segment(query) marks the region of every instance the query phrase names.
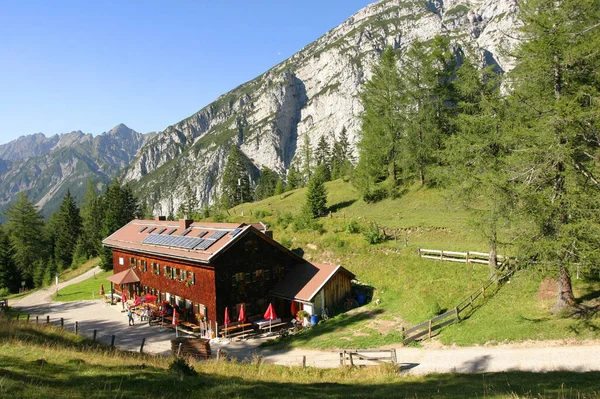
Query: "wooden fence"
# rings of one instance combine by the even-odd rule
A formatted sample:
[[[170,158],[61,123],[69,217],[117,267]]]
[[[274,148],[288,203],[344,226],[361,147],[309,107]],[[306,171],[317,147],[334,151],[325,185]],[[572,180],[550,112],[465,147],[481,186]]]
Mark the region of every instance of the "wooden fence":
[[[396,349],[374,349],[372,350],[344,350],[339,353],[340,357],[340,366],[354,366],[354,359],[372,362],[376,364],[390,364],[395,365],[397,364]]]
[[[418,254],[421,258],[425,258],[443,261],[459,262],[466,263],[472,263],[489,264],[489,253],[476,252],[472,251],[462,252],[439,250],[426,249],[418,248]],[[509,257],[502,255],[496,255],[496,258],[499,263],[502,263],[509,259]]]
[[[460,321],[460,315],[468,309],[472,312],[474,309],[473,302],[480,297],[484,300],[491,285],[493,284],[497,284],[506,279],[512,274],[512,271],[503,276],[490,281],[477,290],[472,293],[451,310],[437,316],[407,330],[402,329],[403,338],[403,342],[405,345],[418,339],[424,337],[431,338],[433,332],[442,328],[443,327]]]

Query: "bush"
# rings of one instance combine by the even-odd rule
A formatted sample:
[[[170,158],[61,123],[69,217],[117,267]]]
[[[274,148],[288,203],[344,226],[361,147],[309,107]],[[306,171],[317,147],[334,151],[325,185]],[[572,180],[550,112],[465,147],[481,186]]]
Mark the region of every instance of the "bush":
[[[255,213],[255,217],[256,219],[260,219],[266,217],[271,216],[271,214],[269,211],[263,210],[257,210]]]
[[[283,212],[277,214],[276,223],[277,225],[281,226],[282,229],[286,229],[288,226],[293,220],[293,215],[289,212]]]
[[[363,235],[369,244],[377,244],[385,241],[385,235],[380,231],[378,226],[376,225],[378,224],[373,223],[368,230],[363,233]]]
[[[323,244],[328,247],[334,247],[339,249],[343,248],[347,246],[347,242],[339,238],[339,236],[335,235],[329,235],[323,240]]]
[[[8,288],[4,287],[2,288],[0,288],[0,298],[6,297],[6,296],[10,295],[10,290]]]
[[[442,310],[439,304],[436,300],[431,300],[429,304],[429,317],[432,318],[441,314],[442,312]]]
[[[180,379],[183,379],[184,376],[196,376],[197,374],[196,370],[190,365],[186,359],[182,358],[176,358],[169,366],[169,371],[175,374],[179,375]]]
[[[362,229],[360,224],[357,220],[353,219],[346,223],[344,230],[348,233],[352,234],[356,234],[360,233]]]
[[[291,228],[295,232],[303,230],[308,230],[317,232],[322,235],[325,231],[322,223],[319,223],[315,218],[314,220],[310,214],[302,213],[295,218]]]
[[[280,240],[280,244],[287,248],[291,248],[293,244],[292,240],[286,237],[285,237]]]
[[[388,191],[385,187],[379,187],[365,193],[363,196],[363,200],[368,203],[375,203],[380,201],[388,197],[389,192]]]

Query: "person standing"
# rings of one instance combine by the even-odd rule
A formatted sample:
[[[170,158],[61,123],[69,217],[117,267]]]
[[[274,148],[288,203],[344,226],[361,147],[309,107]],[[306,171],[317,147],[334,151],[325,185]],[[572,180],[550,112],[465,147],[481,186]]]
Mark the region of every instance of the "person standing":
[[[128,305],[127,309],[127,313],[129,324],[129,326],[135,325],[134,324],[133,314],[130,307]]]

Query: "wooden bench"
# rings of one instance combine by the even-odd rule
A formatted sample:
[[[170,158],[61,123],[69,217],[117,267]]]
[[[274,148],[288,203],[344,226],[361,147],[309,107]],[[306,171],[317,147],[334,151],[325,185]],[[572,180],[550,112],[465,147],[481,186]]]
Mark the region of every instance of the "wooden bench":
[[[221,336],[223,337],[227,336],[228,337],[235,335],[233,334],[237,335],[240,333],[245,333],[244,329],[248,327],[252,327],[254,325],[251,323],[245,323],[241,324],[237,324],[226,327],[221,329]],[[238,330],[241,330],[238,334]],[[248,329],[251,330],[252,328]]]
[[[262,325],[258,328],[261,330],[267,330],[275,328],[277,328],[285,326],[289,324],[288,322],[279,322],[274,324],[268,325],[270,324]]]

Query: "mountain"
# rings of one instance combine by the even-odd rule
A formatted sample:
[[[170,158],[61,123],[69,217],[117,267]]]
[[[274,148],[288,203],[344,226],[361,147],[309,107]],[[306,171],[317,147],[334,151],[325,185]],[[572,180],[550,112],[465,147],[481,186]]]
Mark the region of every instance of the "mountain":
[[[131,162],[145,143],[155,135],[142,135],[121,123],[109,131],[96,136],[79,131],[47,137],[40,133],[21,137],[0,147],[0,154],[6,158],[0,160],[0,211],[5,210],[21,191],[27,192],[29,196],[42,210],[45,215],[57,209],[68,188],[77,198],[82,199],[85,191],[87,180],[91,178],[101,184],[111,180],[127,165]]]
[[[218,196],[228,146],[237,145],[257,169],[267,166],[283,176],[290,167],[303,136],[308,134],[313,147],[323,135],[331,142],[346,127],[351,142],[356,143],[360,127],[359,116],[363,109],[358,97],[361,84],[371,76],[371,68],[387,44],[403,51],[415,40],[426,41],[439,34],[450,36],[454,45],[479,56],[482,62],[506,70],[512,67],[501,50],[514,44],[518,24],[516,0],[488,0],[478,1],[456,0],[383,0],[368,6],[291,57],[263,74],[225,94],[192,116],[167,128],[147,143],[138,156],[121,175],[124,181],[132,182],[138,195],[152,206],[155,214],[167,214],[175,210],[182,201],[188,186],[193,188],[200,203],[207,204]]]

